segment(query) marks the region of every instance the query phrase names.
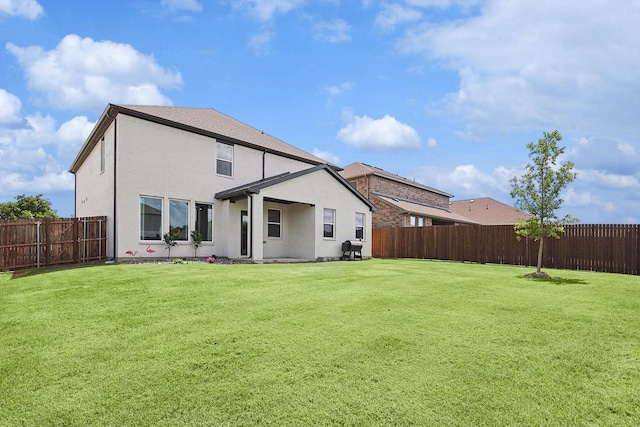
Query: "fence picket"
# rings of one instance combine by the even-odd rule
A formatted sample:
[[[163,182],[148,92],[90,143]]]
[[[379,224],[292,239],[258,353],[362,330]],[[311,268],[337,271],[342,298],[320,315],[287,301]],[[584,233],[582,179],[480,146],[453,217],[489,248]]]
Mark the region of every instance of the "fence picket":
[[[533,266],[537,264],[537,258],[539,243],[526,238],[517,239],[513,227],[509,225],[491,226],[445,226],[390,228],[373,228],[373,256],[387,258],[409,258],[432,259]],[[560,239],[546,238],[544,244],[543,267],[549,268],[586,270],[640,275],[640,226],[636,224],[609,225],[605,224],[579,224],[566,227]]]
[[[98,217],[0,221],[0,271],[34,268],[53,265],[70,264],[94,260],[106,259],[107,236],[106,217]],[[83,253],[81,243],[86,245]]]

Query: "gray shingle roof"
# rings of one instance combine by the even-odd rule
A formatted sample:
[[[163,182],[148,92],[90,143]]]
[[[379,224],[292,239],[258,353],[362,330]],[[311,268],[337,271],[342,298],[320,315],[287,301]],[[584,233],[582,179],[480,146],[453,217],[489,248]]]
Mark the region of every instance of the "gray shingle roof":
[[[482,225],[508,225],[515,224],[521,220],[529,218],[529,214],[517,210],[511,206],[505,204],[491,198],[486,197],[484,198],[470,199],[450,202],[450,210],[455,213],[466,217]]]
[[[124,114],[192,132],[261,150],[265,150],[314,165],[328,163],[324,160],[231,117],[210,108],[198,108],[109,104],[102,115],[70,168],[71,173],[76,172],[100,138],[106,129],[118,114]]]

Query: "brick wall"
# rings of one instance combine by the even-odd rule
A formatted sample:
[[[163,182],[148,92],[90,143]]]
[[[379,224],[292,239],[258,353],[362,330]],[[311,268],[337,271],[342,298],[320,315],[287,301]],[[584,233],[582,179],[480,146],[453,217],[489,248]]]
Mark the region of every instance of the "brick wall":
[[[374,228],[383,227],[404,227],[404,215],[401,214],[397,208],[373,196],[370,201],[379,209],[372,215],[372,225]]]
[[[443,195],[415,187],[388,179],[377,176],[370,176],[370,186],[369,190],[372,192],[377,192],[398,197],[412,200],[448,209],[449,205],[449,198]]]

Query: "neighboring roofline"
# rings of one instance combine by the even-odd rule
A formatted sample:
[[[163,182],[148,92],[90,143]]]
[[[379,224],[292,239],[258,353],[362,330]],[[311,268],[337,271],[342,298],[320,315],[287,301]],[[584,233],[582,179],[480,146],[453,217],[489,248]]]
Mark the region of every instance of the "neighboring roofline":
[[[453,213],[447,208],[430,204],[418,201],[414,199],[405,198],[396,196],[384,193],[376,192],[372,192],[371,194],[378,197],[383,197],[395,200],[400,201],[406,202],[430,208],[441,210],[448,213]]]
[[[243,146],[264,152],[273,153],[281,156],[313,165],[325,164],[319,162],[276,150],[271,149],[245,141],[182,123],[163,118],[119,105],[109,103],[102,114],[91,133],[70,167],[69,171],[75,174],[108,128],[118,115],[121,114],[163,125],[200,135],[210,137],[220,141]],[[340,166],[332,165],[328,165],[334,169],[341,170]]]
[[[403,201],[404,202],[426,207],[432,209],[441,211],[443,215],[428,214],[428,217],[435,219],[449,221],[462,224],[479,225],[479,223],[471,219],[447,210],[417,202],[413,200],[399,198],[397,197],[378,194],[379,195],[374,195],[383,202],[391,205],[402,213],[407,214],[412,214],[424,216],[425,213],[417,211],[407,210],[393,203],[394,199],[397,202]],[[390,200],[386,200],[384,199],[392,199]]]
[[[401,176],[397,175],[395,176],[391,173],[364,163],[356,162],[360,164],[369,169],[371,171],[351,176],[349,178],[345,178],[350,180],[356,178],[364,177],[372,175],[391,180],[397,182],[433,192],[444,196],[450,198],[454,197],[453,195],[426,185],[417,182]],[[380,173],[374,169],[380,169],[386,173]]]
[[[369,207],[372,212],[378,209],[369,200],[356,190],[330,166],[326,164],[319,164],[319,165],[293,173],[288,172],[270,177],[263,180],[256,181],[216,193],[214,197],[217,199],[224,200],[239,198],[252,194],[259,194],[262,189],[294,179],[317,171],[324,170],[337,180],[354,195]]]

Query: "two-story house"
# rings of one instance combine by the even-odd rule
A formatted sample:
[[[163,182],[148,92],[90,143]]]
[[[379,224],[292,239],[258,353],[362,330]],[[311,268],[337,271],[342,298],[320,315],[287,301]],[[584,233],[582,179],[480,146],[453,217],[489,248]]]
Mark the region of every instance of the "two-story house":
[[[171,257],[193,257],[195,248],[190,234],[195,230],[204,238],[198,254],[245,258],[258,262],[280,258],[313,259],[332,259],[341,257],[341,241],[359,238],[363,241],[362,256],[371,257],[371,233],[373,205],[338,174],[336,166],[213,109],[122,105],[108,104],[69,170],[75,175],[75,216],[107,215],[108,219],[108,255],[118,261],[132,256],[167,258],[163,235],[173,232],[178,242],[171,250]]]
[[[362,163],[356,162],[347,166],[339,172],[350,184],[354,188],[376,206],[377,210],[373,214],[373,227],[407,227],[462,224],[476,224],[474,220],[449,210],[449,201],[452,195],[378,168]]]

